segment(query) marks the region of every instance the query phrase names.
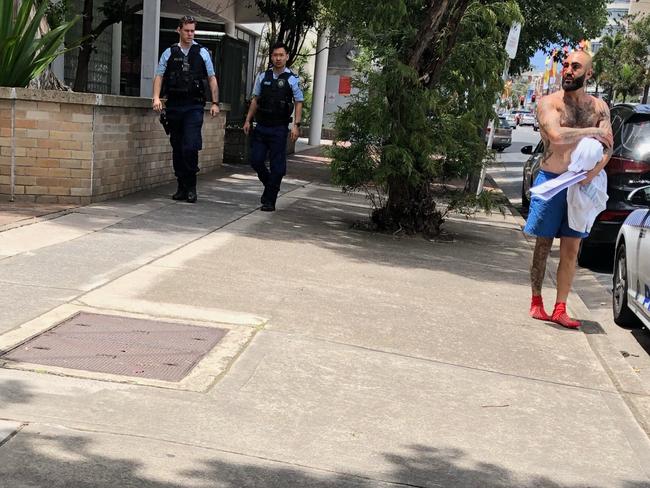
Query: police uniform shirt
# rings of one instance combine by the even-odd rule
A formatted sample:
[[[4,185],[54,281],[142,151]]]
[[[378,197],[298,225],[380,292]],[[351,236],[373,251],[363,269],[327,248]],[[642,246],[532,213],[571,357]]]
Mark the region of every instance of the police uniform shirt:
[[[204,46],[200,50],[200,54],[205,64],[206,69],[208,77],[215,75],[215,71],[213,65],[209,52]],[[171,56],[171,48],[167,48],[161,56],[158,67],[156,70],[156,75],[164,76],[166,69],[168,61]],[[181,47],[181,50],[186,57],[189,52],[189,48],[186,49]],[[193,45],[198,43],[192,40]],[[178,43],[174,45],[179,45]]]
[[[292,89],[294,100],[296,102],[304,102],[304,96],[302,91],[299,85],[299,80],[298,76],[291,76],[288,81]],[[260,73],[256,79],[253,91],[253,95],[256,97],[259,97],[261,93],[261,86],[264,79],[266,73]],[[282,73],[278,74],[273,70],[273,78],[277,79]],[[287,73],[291,73],[290,69],[285,67],[283,73]]]

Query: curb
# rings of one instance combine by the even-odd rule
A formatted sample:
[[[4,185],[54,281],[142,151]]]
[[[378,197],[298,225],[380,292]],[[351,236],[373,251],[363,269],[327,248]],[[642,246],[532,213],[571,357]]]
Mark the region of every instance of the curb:
[[[645,434],[644,440],[648,441],[650,437],[650,412],[644,412],[637,408],[631,398],[638,396],[649,396],[650,392],[644,385],[629,363],[625,360],[606,337],[607,333],[600,323],[594,320],[592,313],[579,295],[571,289],[567,306],[572,315],[580,317],[584,323],[580,330],[585,336],[590,348],[624,402],[640,428]],[[532,249],[534,240],[522,232],[526,222],[523,217],[505,195],[493,179],[491,183],[502,194],[507,202],[506,206],[521,229],[523,237],[528,246]],[[554,266],[548,266],[545,280],[550,281],[555,288],[557,283],[556,272],[558,262],[556,258],[549,256],[549,260]],[[650,454],[648,454],[647,459],[650,464]]]

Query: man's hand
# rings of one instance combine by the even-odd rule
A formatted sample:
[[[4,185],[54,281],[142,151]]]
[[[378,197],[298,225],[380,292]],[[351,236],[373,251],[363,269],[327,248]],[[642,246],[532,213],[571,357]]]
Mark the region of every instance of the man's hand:
[[[152,99],[154,100],[153,101],[152,106],[154,111],[159,113],[161,112],[163,107],[160,98],[156,97]]]
[[[586,173],[586,178],[579,182],[580,186],[585,186],[591,183],[591,182],[598,174],[601,170],[598,166],[591,170]]]
[[[599,127],[599,132],[594,138],[599,141],[604,145],[606,150],[610,150],[613,146],[613,136],[609,127]]]
[[[246,120],[243,127],[243,132],[244,130],[245,135],[249,135],[250,131],[251,125],[250,121]]]
[[[213,116],[213,118],[220,112],[219,105],[214,103],[212,105],[211,103],[210,114],[212,118]]]
[[[299,135],[299,127],[294,124],[291,129],[290,138],[292,142],[294,142],[298,139]]]

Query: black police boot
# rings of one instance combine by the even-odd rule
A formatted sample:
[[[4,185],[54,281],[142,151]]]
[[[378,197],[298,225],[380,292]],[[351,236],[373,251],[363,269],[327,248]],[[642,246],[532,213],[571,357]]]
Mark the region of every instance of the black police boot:
[[[188,192],[185,186],[181,180],[179,180],[178,183],[177,191],[172,195],[172,199],[175,200],[183,200],[187,199],[188,193]]]
[[[190,203],[194,203],[197,201],[197,197],[196,188],[195,186],[188,188],[187,192],[186,201]]]

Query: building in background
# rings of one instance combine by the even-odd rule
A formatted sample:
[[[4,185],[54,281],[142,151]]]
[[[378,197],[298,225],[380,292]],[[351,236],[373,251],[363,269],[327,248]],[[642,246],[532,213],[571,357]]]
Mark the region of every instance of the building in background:
[[[246,8],[246,2],[233,2],[228,0],[196,2],[185,0],[150,0],[145,2],[142,10],[131,15],[120,24],[114,24],[105,30],[98,39],[89,63],[88,92],[132,96],[150,97],[154,70],[160,56],[165,49],[178,41],[177,26],[179,17],[186,15],[194,17],[198,23],[195,40],[209,49],[212,54],[220,89],[220,101],[229,104],[228,122],[245,118],[246,100],[250,95],[254,79],[256,51],[260,43],[262,20],[255,10]],[[54,63],[53,68],[59,78],[72,86],[76,73],[78,52],[74,50],[67,53]],[[68,33],[68,39],[78,39],[81,35],[81,22]],[[102,20],[102,13],[98,10],[102,3],[95,1],[93,14],[96,24]],[[83,10],[83,0],[73,0],[73,10],[79,12]]]
[[[632,15],[645,15],[650,13],[650,0],[631,0],[630,4],[629,13]]]
[[[631,13],[631,5],[641,2],[635,2],[635,0],[620,0],[616,1],[610,2],[607,7],[608,16],[607,23],[600,36],[598,38],[591,40],[592,49],[594,54],[597,52],[601,45],[601,41],[602,37],[608,35],[612,36],[617,32],[621,32],[625,31],[625,24],[624,17]]]

